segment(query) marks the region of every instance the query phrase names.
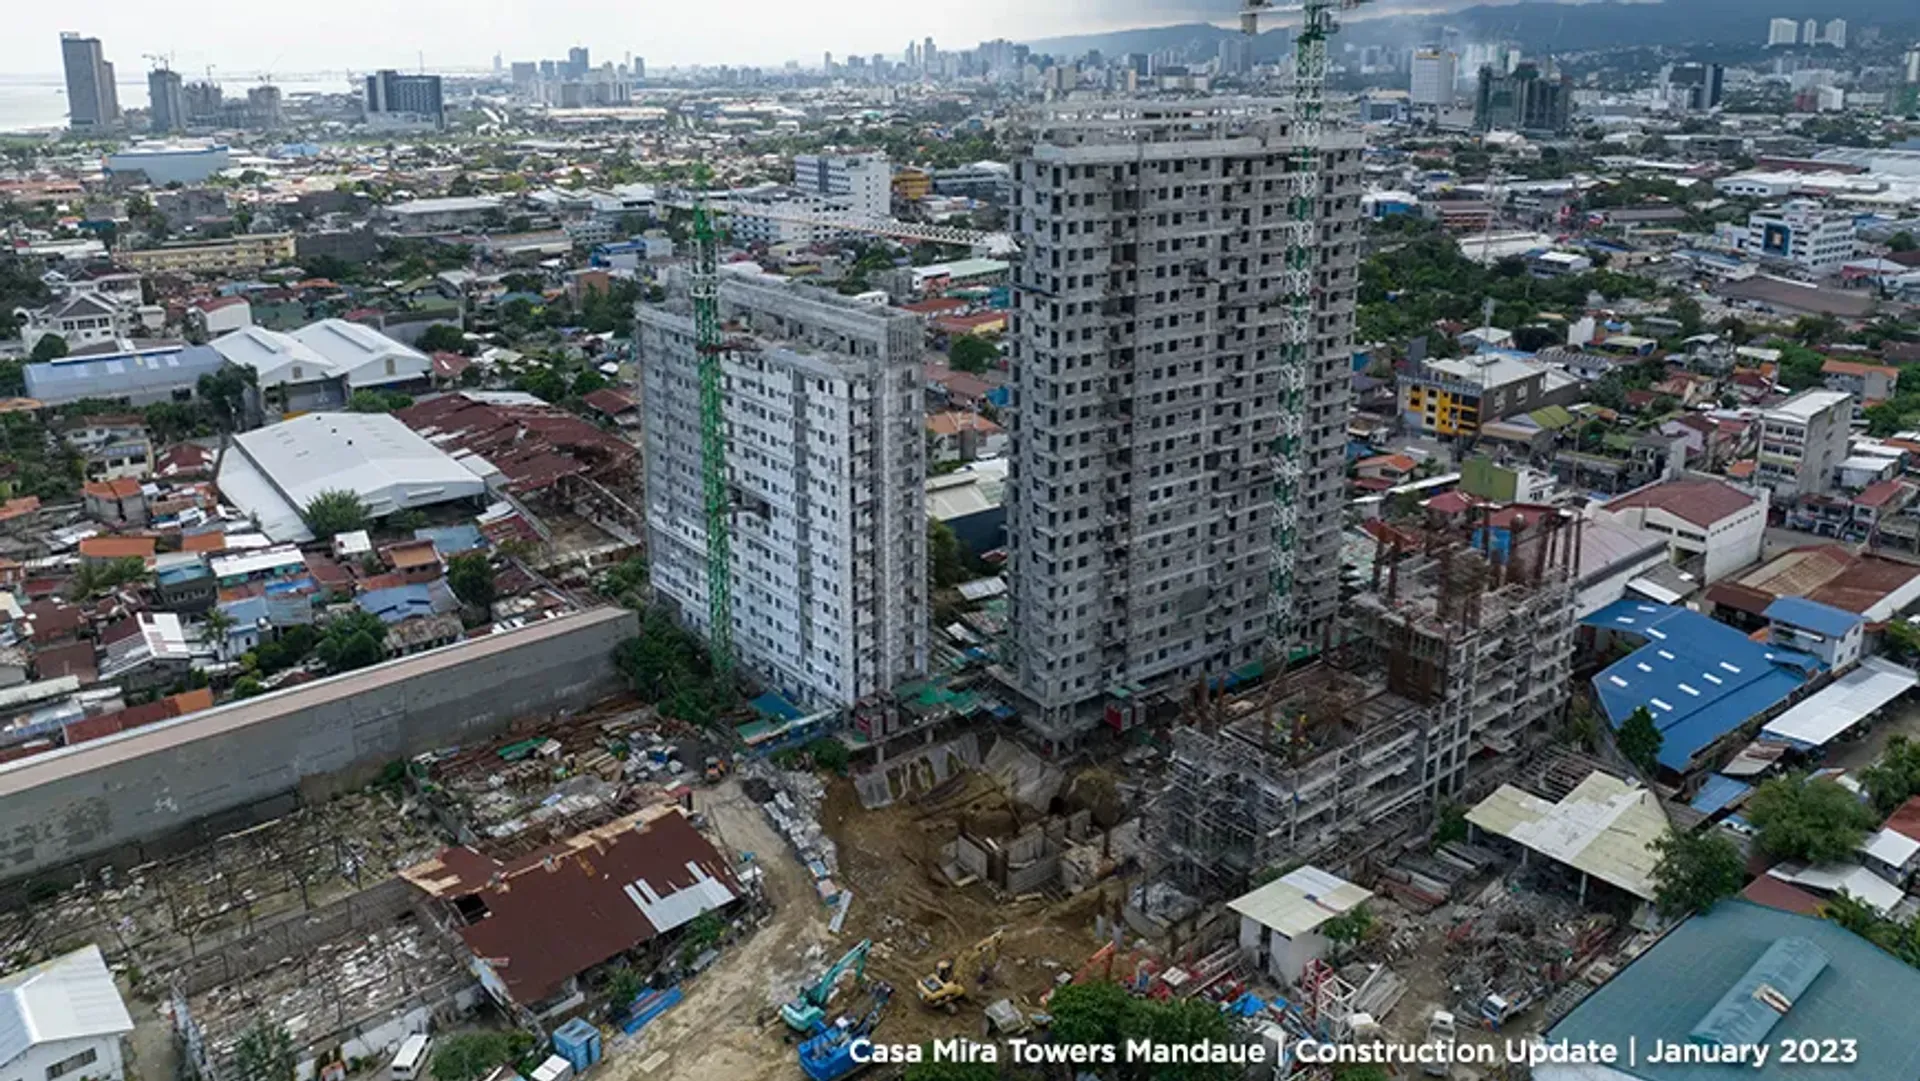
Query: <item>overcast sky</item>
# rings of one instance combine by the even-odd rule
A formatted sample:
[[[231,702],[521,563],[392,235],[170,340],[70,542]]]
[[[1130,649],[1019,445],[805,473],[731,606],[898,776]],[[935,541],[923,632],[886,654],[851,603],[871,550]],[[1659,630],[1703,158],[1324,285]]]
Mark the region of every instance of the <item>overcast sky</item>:
[[[422,52],[428,69],[483,67],[497,51],[507,60],[564,56],[569,45],[588,45],[596,63],[633,53],[658,66],[732,63],[775,64],[791,58],[816,66],[822,52],[898,55],[909,41],[932,35],[940,48],[970,48],[982,40],[1002,36],[1018,40],[1212,18],[1231,20],[1238,0],[968,0],[957,3],[913,4],[890,0],[732,0],[726,3],[661,0],[333,0],[317,4],[263,4],[255,0],[199,0],[186,6],[149,0],[92,0],[81,5],[19,0],[4,4],[6,33],[0,36],[0,75],[56,73],[60,70],[59,31],[70,30],[101,38],[122,79],[147,67],[142,54],[172,54],[175,68],[192,74],[213,63],[221,70],[292,72],[413,66]],[[1399,0],[1407,7],[1463,6],[1465,0]]]

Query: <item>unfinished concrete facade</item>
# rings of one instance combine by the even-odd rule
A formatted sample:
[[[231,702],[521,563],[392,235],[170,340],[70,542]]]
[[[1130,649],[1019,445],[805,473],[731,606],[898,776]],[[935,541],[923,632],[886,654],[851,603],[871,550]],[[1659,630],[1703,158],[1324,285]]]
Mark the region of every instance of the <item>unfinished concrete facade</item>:
[[[1014,167],[1014,212],[1025,246],[1014,278],[1012,456],[1007,499],[1011,635],[1002,678],[1031,703],[1022,718],[1050,743],[1069,740],[1094,723],[1094,707],[1112,691],[1159,690],[1327,640],[1335,615],[1337,576],[1304,570],[1337,566],[1343,441],[1356,281],[1361,140],[1353,133],[1325,132],[1320,172],[1299,172],[1287,103],[1250,98],[1186,101],[1105,101],[1051,106],[1035,120],[1031,150]],[[1313,302],[1304,309],[1287,303],[1312,282]]]
[[[724,362],[728,481],[735,495],[731,557],[733,638],[740,662],[769,684],[810,707],[844,706],[925,673],[927,661],[926,542],[922,498],[925,476],[921,361],[923,329],[914,316],[774,279],[725,274],[718,297],[729,340]],[[642,305],[637,316],[646,436],[646,490],[650,568],[656,592],[674,604],[686,626],[707,634],[709,574],[702,479],[699,363],[690,304],[680,296],[663,305]]]
[[[1556,516],[1524,537],[1498,562],[1452,538],[1427,538],[1426,548],[1382,554],[1385,588],[1354,598],[1350,644],[1322,663],[1225,706],[1209,706],[1204,723],[1176,730],[1169,781],[1151,825],[1173,881],[1190,890],[1232,889],[1243,876],[1287,861],[1333,855],[1356,860],[1366,849],[1356,839],[1392,840],[1427,820],[1437,803],[1461,796],[1475,761],[1511,754],[1544,737],[1567,701],[1576,621],[1569,567],[1576,565],[1577,529]]]

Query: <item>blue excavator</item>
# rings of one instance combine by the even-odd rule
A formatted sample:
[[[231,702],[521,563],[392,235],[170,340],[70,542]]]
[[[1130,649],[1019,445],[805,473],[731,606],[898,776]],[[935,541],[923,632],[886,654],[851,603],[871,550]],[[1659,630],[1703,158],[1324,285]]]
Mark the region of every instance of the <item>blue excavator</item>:
[[[854,1058],[854,1045],[869,1035],[878,1025],[892,995],[892,986],[877,979],[870,987],[871,1005],[865,1014],[857,1019],[849,1017],[803,1042],[799,1048],[799,1062],[803,1072],[810,1081],[838,1081],[858,1071],[865,1063]]]
[[[857,983],[864,978],[864,964],[872,946],[871,939],[861,941],[824,972],[816,982],[802,989],[798,998],[781,1007],[781,1018],[794,1033],[806,1036],[816,1035],[823,1030],[826,1016],[826,1007],[841,976],[852,969]]]

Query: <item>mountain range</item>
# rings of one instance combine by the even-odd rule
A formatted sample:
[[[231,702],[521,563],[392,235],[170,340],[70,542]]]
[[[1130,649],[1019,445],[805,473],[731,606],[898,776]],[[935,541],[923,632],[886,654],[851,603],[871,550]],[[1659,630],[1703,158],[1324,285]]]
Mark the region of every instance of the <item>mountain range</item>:
[[[1436,41],[1441,27],[1457,27],[1470,40],[1511,40],[1528,52],[1548,53],[1621,46],[1672,46],[1731,43],[1757,45],[1765,41],[1769,18],[1846,19],[1854,36],[1867,26],[1879,26],[1888,38],[1920,40],[1920,5],[1911,0],[1662,0],[1631,2],[1560,3],[1531,0],[1509,4],[1481,4],[1436,13],[1447,4],[1412,0],[1390,0],[1342,16],[1341,43],[1410,46]],[[1192,46],[1202,56],[1238,31],[1230,26],[1191,21],[1028,42],[1036,52],[1073,57],[1095,48],[1106,54],[1149,53]],[[1130,16],[1143,21],[1158,16],[1201,16],[1204,10],[1190,0],[1133,0]],[[1255,59],[1269,59],[1284,51],[1293,19],[1283,13],[1270,16],[1255,48]],[[1222,13],[1231,17],[1232,4],[1221,0]],[[1395,12],[1411,3],[1418,3],[1415,10]]]

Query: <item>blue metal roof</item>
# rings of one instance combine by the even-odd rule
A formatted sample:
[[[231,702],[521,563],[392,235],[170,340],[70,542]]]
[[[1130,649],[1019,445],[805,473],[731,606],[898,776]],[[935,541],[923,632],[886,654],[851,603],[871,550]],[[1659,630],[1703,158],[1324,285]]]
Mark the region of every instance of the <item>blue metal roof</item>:
[[[1920,1041],[1912,1038],[1913,1002],[1920,997],[1920,972],[1831,921],[1732,899],[1719,902],[1708,913],[1687,918],[1580,1003],[1546,1033],[1549,1041],[1595,1042],[1625,1049],[1632,1037],[1643,1051],[1638,1062],[1616,1066],[1626,1075],[1646,1081],[1801,1081],[1845,1075],[1865,1079],[1920,1078]],[[1766,1037],[1776,1045],[1762,1068],[1696,1063],[1647,1063],[1645,1052],[1655,1039],[1685,1045],[1693,1028],[1712,1015],[1731,990],[1759,972],[1779,940],[1806,939],[1827,962],[1791,1000]],[[1833,1038],[1835,1032],[1855,1041],[1858,1061],[1839,1067],[1782,1061],[1778,1041]],[[1785,970],[1768,966],[1767,971],[1783,977]]]
[[[431,527],[415,529],[413,535],[415,539],[428,539],[432,541],[439,555],[444,559],[467,551],[484,548],[485,541],[477,526],[468,524],[443,527]]]
[[[434,614],[430,588],[423,584],[410,584],[363,593],[356,600],[357,606],[388,624],[398,623],[415,616],[428,616]]]
[[[1739,800],[1752,790],[1752,786],[1745,783],[1718,773],[1708,775],[1702,788],[1689,805],[1694,810],[1710,816]]]
[[[1721,1047],[1760,1043],[1829,964],[1830,956],[1811,940],[1797,935],[1776,939],[1761,957],[1731,986],[1706,1016],[1689,1032],[1689,1041]]]
[[[23,370],[27,396],[53,405],[89,398],[116,399],[142,393],[165,392],[196,387],[200,375],[216,373],[226,363],[219,353],[206,346],[193,345],[177,348],[62,360],[26,365]]]
[[[1830,637],[1842,637],[1865,620],[1860,615],[1798,596],[1786,596],[1775,599],[1764,611],[1765,617],[1773,621],[1784,623]]]
[[[1792,695],[1820,665],[1805,654],[1772,648],[1754,642],[1731,627],[1685,608],[1622,600],[1585,619],[1584,623],[1646,638],[1648,644],[1596,675],[1592,681],[1611,724],[1617,728],[1637,707],[1648,707],[1664,737],[1658,761],[1669,768],[1683,770],[1698,751]]]

